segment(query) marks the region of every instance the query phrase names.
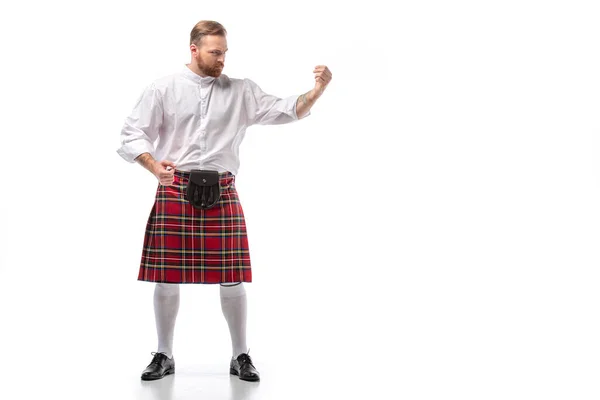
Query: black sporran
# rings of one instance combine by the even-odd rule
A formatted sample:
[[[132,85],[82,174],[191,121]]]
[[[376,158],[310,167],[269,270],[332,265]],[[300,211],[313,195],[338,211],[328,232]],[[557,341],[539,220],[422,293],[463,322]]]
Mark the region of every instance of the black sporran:
[[[211,208],[217,204],[220,198],[220,179],[218,171],[200,170],[192,170],[189,179],[186,191],[186,198],[194,208],[206,210]]]

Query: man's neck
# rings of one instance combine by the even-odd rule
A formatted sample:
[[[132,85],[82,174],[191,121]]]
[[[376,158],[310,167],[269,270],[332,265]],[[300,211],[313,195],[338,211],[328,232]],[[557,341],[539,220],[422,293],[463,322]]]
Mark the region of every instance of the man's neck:
[[[196,64],[192,63],[188,64],[185,65],[191,70],[191,71],[204,78],[209,76],[207,75],[202,73]]]

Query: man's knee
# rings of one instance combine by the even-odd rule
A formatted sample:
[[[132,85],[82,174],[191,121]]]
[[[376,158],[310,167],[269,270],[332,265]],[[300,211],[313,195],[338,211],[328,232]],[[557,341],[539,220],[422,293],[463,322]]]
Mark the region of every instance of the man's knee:
[[[237,297],[241,296],[245,294],[245,288],[242,281],[235,283],[220,283],[220,292],[222,297]]]
[[[179,294],[179,284],[157,283],[155,289],[155,293],[160,296],[174,296]]]
[[[221,283],[220,285],[224,287],[230,287],[240,285],[243,283],[241,282],[234,282],[230,283]]]

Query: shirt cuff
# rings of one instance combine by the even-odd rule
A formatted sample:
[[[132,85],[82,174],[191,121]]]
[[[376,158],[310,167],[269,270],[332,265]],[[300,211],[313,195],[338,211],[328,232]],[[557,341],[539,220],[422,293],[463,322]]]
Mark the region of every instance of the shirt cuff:
[[[310,111],[301,118],[298,117],[296,110],[296,104],[299,99],[299,96],[295,95],[296,96],[290,96],[286,98],[285,97],[286,105],[286,110],[288,110],[288,115],[292,116],[295,120],[303,119],[307,117],[311,114]]]
[[[141,139],[142,140],[137,140],[123,144],[117,151],[117,152],[122,158],[128,162],[133,163],[135,162],[135,158],[144,153],[150,153],[154,158],[154,150],[153,145],[145,140]]]

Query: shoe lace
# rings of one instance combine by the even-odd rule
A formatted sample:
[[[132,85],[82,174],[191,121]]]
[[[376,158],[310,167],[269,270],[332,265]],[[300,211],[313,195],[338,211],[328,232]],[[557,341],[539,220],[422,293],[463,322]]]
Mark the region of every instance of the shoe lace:
[[[243,353],[238,356],[238,362],[241,364],[248,364],[253,366],[253,364],[249,354],[245,353]]]
[[[161,358],[159,355],[163,354],[166,358],[167,357],[165,353],[159,352],[152,352],[153,358],[149,366],[156,365],[156,366],[160,366]]]

